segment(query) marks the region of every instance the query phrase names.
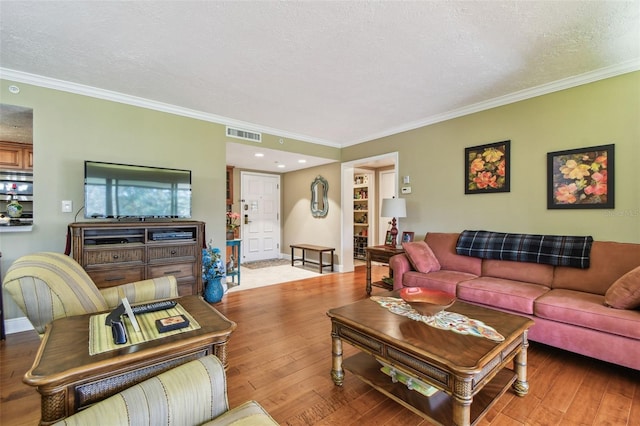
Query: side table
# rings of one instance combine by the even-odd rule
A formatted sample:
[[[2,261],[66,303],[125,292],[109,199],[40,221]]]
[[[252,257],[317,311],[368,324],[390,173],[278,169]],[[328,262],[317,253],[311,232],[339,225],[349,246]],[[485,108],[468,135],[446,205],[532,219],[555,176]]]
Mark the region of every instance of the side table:
[[[236,275],[238,280],[237,285],[240,285],[241,247],[241,239],[235,239],[226,241],[227,251],[227,265],[230,265],[231,259],[233,259],[233,266],[226,271],[226,276],[231,277],[232,283],[236,283],[235,282]]]
[[[377,281],[372,283],[371,276],[371,262],[375,261],[388,264],[391,257],[397,254],[404,253],[404,249],[400,246],[394,247],[383,245],[376,246],[365,247],[366,255],[366,289],[367,295],[370,295],[372,290],[372,285],[390,290],[392,290],[392,286],[389,285],[382,281]],[[389,269],[390,277],[392,277],[392,271]]]
[[[190,295],[175,300],[200,324],[201,328],[94,355],[89,355],[89,323],[91,314],[60,318],[48,324],[32,367],[23,377],[23,383],[36,388],[41,397],[41,426],[53,424],[94,403],[113,395],[134,384],[192,360],[211,354],[216,355],[227,369],[227,343],[237,324],[228,319],[199,296]]]

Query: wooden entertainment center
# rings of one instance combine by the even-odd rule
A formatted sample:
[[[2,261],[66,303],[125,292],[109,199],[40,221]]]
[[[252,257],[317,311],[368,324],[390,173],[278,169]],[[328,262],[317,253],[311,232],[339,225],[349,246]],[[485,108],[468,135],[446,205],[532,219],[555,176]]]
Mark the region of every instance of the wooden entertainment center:
[[[203,290],[201,268],[204,237],[204,223],[196,221],[174,221],[148,222],[77,222],[69,225],[71,236],[71,255],[88,273],[99,288],[110,287],[141,280],[171,275],[176,276],[180,296],[201,295]]]

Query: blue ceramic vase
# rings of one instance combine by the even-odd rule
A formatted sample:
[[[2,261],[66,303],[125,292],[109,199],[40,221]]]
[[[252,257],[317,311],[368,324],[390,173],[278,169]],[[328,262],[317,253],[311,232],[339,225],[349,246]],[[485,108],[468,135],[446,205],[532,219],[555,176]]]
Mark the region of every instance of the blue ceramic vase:
[[[210,279],[206,282],[204,294],[204,299],[209,303],[215,303],[220,302],[224,294],[224,289],[222,284],[222,280],[227,278],[223,276],[224,277],[215,277]]]

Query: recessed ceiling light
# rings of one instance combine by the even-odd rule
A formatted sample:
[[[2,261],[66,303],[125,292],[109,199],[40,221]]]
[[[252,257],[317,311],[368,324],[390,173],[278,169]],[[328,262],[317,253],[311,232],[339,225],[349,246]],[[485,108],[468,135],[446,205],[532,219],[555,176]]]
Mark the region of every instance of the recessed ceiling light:
[[[254,156],[257,157],[264,157],[264,154],[262,153],[255,153]]]
[[[283,168],[287,167],[283,164],[278,164],[277,168],[278,167],[279,168]]]
[[[300,159],[299,158],[298,163],[303,164],[307,162],[307,160],[305,159]]]

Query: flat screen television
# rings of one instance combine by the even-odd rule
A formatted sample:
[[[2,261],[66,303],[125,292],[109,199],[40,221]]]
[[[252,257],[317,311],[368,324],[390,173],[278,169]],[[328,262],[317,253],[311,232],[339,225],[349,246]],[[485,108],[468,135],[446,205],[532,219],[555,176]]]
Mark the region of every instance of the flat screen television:
[[[178,219],[191,218],[191,170],[185,170],[89,161],[85,161],[85,179],[84,183],[85,203],[85,218],[97,219],[101,218],[142,220],[151,219]]]

